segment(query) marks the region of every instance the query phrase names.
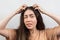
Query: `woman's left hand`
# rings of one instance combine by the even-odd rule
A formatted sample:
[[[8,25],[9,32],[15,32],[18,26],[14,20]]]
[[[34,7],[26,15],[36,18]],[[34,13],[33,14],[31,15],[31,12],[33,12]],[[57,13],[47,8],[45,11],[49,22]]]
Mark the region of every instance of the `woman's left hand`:
[[[34,4],[33,7],[35,9],[39,9],[39,6],[36,4]]]
[[[40,12],[44,14],[45,14],[44,11],[39,5],[35,4],[34,3],[33,8],[40,10],[38,11]]]

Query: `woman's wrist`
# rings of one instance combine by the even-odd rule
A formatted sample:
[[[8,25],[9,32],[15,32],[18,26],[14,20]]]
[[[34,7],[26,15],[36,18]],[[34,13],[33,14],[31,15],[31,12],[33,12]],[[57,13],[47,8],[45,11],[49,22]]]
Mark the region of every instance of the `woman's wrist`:
[[[39,9],[39,11],[43,14],[47,15],[47,11],[43,10],[44,9]]]
[[[17,11],[12,12],[13,15],[16,15],[20,13]]]

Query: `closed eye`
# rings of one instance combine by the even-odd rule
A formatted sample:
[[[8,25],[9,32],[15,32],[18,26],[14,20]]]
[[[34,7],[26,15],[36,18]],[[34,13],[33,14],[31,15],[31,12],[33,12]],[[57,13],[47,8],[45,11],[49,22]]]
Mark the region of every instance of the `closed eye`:
[[[31,19],[32,18],[35,17],[34,14],[30,14]]]
[[[24,14],[24,18],[27,18],[29,16],[25,15]]]

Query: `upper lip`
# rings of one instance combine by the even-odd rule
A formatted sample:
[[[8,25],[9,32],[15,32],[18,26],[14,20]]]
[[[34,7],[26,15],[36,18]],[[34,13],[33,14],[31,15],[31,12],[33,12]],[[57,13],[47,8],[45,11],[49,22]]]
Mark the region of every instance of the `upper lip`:
[[[31,23],[27,23],[27,25],[33,25]]]

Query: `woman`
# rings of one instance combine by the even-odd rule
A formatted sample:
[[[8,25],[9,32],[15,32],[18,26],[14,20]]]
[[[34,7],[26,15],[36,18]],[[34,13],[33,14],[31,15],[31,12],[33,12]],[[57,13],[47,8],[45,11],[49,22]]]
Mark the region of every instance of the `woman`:
[[[44,10],[40,8],[38,7],[40,6],[34,5],[33,7],[29,7],[25,6],[20,7],[20,8],[10,15],[8,15],[5,19],[0,22],[0,34],[6,37],[7,40],[60,40],[57,38],[60,33],[59,29],[60,30],[60,21],[59,16],[57,16],[53,14],[49,13]],[[20,20],[20,25],[18,29],[5,29],[5,27],[11,18],[16,15],[18,14],[21,13],[21,20],[20,18],[21,22]],[[59,25],[59,26],[51,29],[45,29],[45,24],[44,26],[43,20],[40,13],[42,13],[50,17],[56,21]]]

